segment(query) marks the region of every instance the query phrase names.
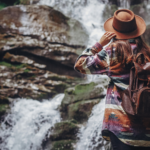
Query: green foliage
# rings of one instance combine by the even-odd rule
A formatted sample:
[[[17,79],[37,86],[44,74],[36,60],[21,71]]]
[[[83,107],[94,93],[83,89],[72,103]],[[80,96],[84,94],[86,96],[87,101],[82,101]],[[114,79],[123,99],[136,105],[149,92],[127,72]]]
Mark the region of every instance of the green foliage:
[[[0,113],[3,112],[5,112],[8,108],[8,104],[0,104]]]
[[[80,84],[75,86],[75,90],[72,92],[76,95],[86,93],[91,92],[89,91],[93,91],[92,90],[95,86],[96,84],[93,82],[92,82],[88,84]]]
[[[26,69],[25,68],[24,72],[27,73],[32,70]]]
[[[7,6],[5,3],[0,2],[0,10],[1,10]]]
[[[21,64],[17,65],[11,64],[7,62],[3,61],[2,62],[1,60],[0,65],[5,66],[12,69],[16,69],[17,70],[27,66],[26,64]],[[25,71],[27,71],[27,72],[31,70],[26,69]]]
[[[16,5],[20,4],[25,5],[29,5],[30,4],[30,0],[15,0],[17,1],[13,4]]]

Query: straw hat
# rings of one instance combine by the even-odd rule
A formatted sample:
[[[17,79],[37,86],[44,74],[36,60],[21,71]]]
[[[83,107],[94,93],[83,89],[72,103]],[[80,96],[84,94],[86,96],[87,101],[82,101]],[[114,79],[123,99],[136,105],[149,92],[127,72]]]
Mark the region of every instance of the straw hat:
[[[104,28],[107,32],[108,31],[116,33],[117,36],[115,37],[118,39],[129,39],[137,37],[141,35],[145,32],[146,28],[146,26],[145,22],[141,17],[134,14],[131,10],[125,9],[121,9],[116,11],[115,10],[114,16],[108,19],[104,24]]]

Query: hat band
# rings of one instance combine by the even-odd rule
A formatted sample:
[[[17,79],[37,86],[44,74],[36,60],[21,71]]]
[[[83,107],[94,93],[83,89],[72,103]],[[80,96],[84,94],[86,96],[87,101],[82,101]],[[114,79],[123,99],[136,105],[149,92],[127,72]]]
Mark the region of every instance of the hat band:
[[[112,25],[114,29],[118,32],[123,33],[129,33],[135,31],[137,29],[137,25],[134,30],[124,31],[117,30],[113,25]]]

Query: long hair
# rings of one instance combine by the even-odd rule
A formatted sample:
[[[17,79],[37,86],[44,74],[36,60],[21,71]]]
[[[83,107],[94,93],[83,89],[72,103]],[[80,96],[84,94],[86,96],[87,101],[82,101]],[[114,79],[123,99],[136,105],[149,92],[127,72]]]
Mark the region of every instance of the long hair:
[[[129,40],[114,40],[114,41],[111,45],[111,54],[110,69],[111,71],[118,74],[119,73],[126,71],[130,69],[133,63],[133,60],[135,60],[135,57],[132,51],[131,46]],[[142,53],[145,60],[149,62],[150,62],[150,49],[149,47],[144,41],[141,37],[138,37],[134,39],[136,46],[137,44],[137,56],[138,54],[138,53]],[[116,59],[114,59],[114,54],[113,50],[115,46],[115,55]]]

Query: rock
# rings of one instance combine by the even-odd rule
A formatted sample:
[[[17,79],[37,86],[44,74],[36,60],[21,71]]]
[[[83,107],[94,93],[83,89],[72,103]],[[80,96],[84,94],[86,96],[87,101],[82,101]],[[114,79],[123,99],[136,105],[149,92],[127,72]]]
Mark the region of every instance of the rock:
[[[132,5],[130,8],[135,14],[140,16],[147,22],[148,21],[150,16],[149,13],[148,9],[147,9],[145,4],[143,2],[142,4]]]
[[[75,88],[70,88],[66,90],[65,91],[65,95],[62,101],[61,105],[61,109],[64,111],[68,110],[67,109],[67,106],[70,104],[74,103],[78,101],[93,99],[99,98],[104,96],[104,88],[102,82],[101,84],[92,82],[90,83],[83,83],[75,86]]]
[[[76,121],[72,120],[68,120],[70,121],[65,121],[58,123],[56,123],[52,134],[51,134],[50,138],[52,141],[61,140],[71,139],[74,140],[76,139],[76,134],[79,129],[79,127],[76,123]]]
[[[11,54],[7,52],[4,56],[3,59],[4,60],[9,61],[13,63],[19,63],[32,65],[36,67],[41,68],[41,69],[46,68],[46,65],[36,63],[36,62],[24,56],[16,55]]]
[[[88,100],[75,103],[69,105],[68,108],[68,118],[70,119],[74,119],[78,121],[78,122],[82,122],[87,121],[91,113],[93,106],[99,103],[100,101],[100,99],[95,99],[93,100]]]
[[[113,16],[115,11],[119,9],[118,8],[117,5],[113,5],[115,4],[111,5],[105,5],[105,7],[102,15],[103,17],[103,21],[105,21],[109,18]]]
[[[143,3],[143,0],[130,0],[130,5],[135,5]]]
[[[62,140],[58,141],[52,142],[52,148],[49,150],[74,150],[75,149],[75,145],[76,141],[72,140]]]
[[[65,16],[60,12],[53,9],[52,7],[40,5],[18,5],[14,6],[8,7],[0,11],[0,52],[4,54],[7,50],[12,54],[16,55],[16,54],[24,56],[38,64],[42,64],[46,66],[46,69],[54,73],[75,76],[82,76],[75,71],[73,67],[76,59],[81,52],[85,47],[88,41],[88,36],[87,32],[84,28],[81,23],[76,20],[69,18]]]
[[[112,5],[120,6],[118,5],[120,4],[118,0],[109,0],[109,4]]]
[[[8,104],[0,104],[0,121],[4,120],[3,119],[3,116],[8,112],[10,108]]]
[[[19,60],[20,56],[15,56],[15,60],[13,55],[9,55],[8,53],[6,58],[4,55],[4,59],[9,58],[8,60],[11,61],[13,60],[12,64],[9,63],[4,61],[0,62],[0,98],[3,99],[8,99],[9,102],[12,99],[20,97],[36,99],[38,100],[47,99],[55,95],[55,94],[64,92],[64,88],[65,89],[79,82],[77,78],[75,78],[67,76],[61,76],[48,71],[42,69],[38,67],[38,68],[34,66],[31,66],[35,64],[29,64],[30,60],[24,57],[21,57],[23,62],[27,64],[18,64]],[[14,64],[14,60],[16,62],[17,60],[17,64]]]

